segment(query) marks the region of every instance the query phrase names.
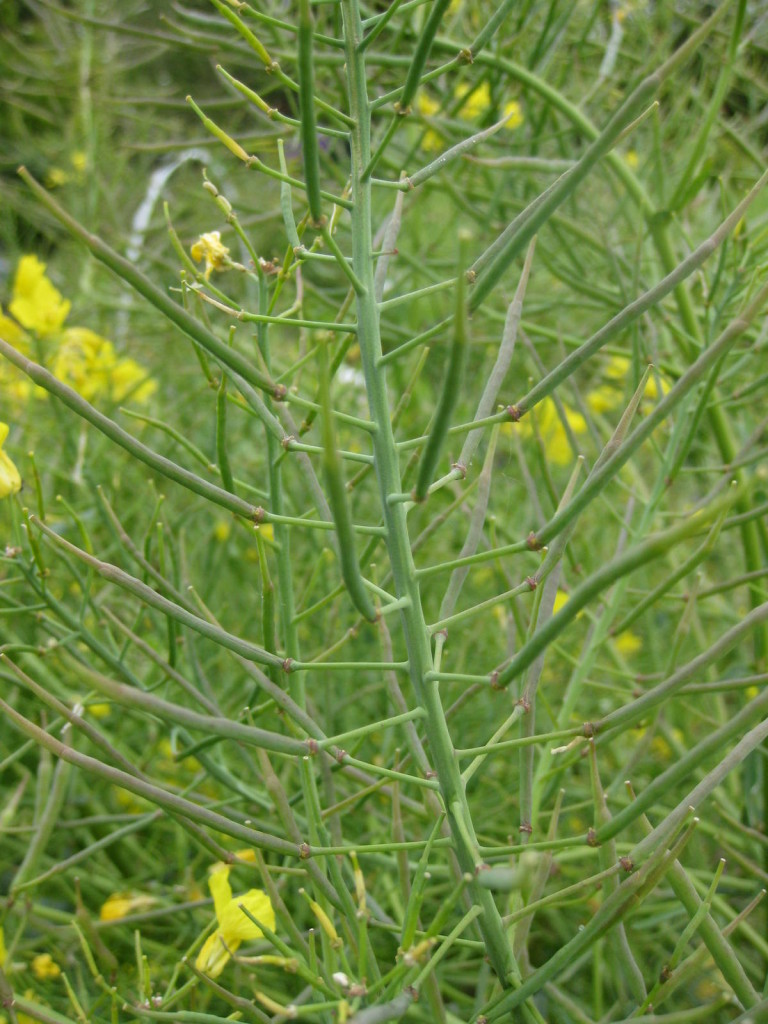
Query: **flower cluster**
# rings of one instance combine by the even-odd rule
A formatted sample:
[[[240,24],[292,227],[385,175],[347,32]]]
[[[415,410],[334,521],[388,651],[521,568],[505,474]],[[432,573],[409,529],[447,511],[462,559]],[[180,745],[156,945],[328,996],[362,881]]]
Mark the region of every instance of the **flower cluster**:
[[[87,155],[82,151],[71,152],[69,160],[71,168],[66,168],[59,166],[51,166],[46,176],[45,183],[48,188],[57,188],[71,183],[82,184],[85,180],[88,163]]]
[[[453,98],[459,105],[457,111],[458,118],[470,122],[479,122],[493,106],[490,83],[484,81],[475,87],[467,83],[460,83],[454,91]],[[524,116],[520,104],[514,100],[510,100],[502,107],[502,116],[506,119],[504,129],[515,130],[524,123]],[[416,106],[419,113],[425,117],[435,117],[443,108],[444,104],[435,99],[423,90],[417,95]],[[438,131],[429,127],[422,140],[422,145],[425,150],[434,151],[442,149],[444,143]]]
[[[156,383],[139,363],[132,358],[119,358],[111,341],[84,327],[64,327],[71,305],[70,301],[63,298],[46,274],[46,265],[33,255],[26,255],[21,258],[15,273],[8,317],[0,310],[0,336],[24,354],[45,359],[54,375],[72,387],[88,400],[104,395],[117,403],[130,396],[136,402],[146,402],[157,388]],[[23,376],[3,362],[0,366],[0,386],[9,397],[20,404],[34,393],[45,395],[41,388],[36,388]]]
[[[535,407],[535,426],[533,419],[526,415],[515,428],[521,438],[532,438],[537,430],[545,449],[547,457],[554,465],[566,465],[573,460],[573,453],[566,428],[566,424],[575,439],[587,433],[587,423],[583,415],[563,402],[562,407],[565,423],[553,399],[548,396]],[[602,382],[585,395],[585,405],[593,415],[601,415],[621,407],[624,397],[624,383],[631,366],[629,358],[621,356],[612,356],[604,370]],[[667,390],[665,384],[651,375],[644,389],[643,404],[651,403],[660,399]],[[506,428],[511,432],[514,426],[510,423]]]
[[[274,932],[276,924],[274,910],[267,894],[261,890],[252,889],[241,896],[233,897],[232,890],[229,882],[230,866],[220,862],[211,869],[209,884],[217,920],[217,928],[206,940],[199,952],[196,961],[196,968],[213,979],[219,975],[242,942],[263,937],[263,931],[255,921],[261,922],[270,931]],[[242,859],[253,859],[252,851],[246,850],[236,854]]]
[[[204,276],[207,281],[212,271],[224,271],[230,267],[229,249],[221,242],[221,236],[219,230],[206,233],[203,233],[191,247],[190,252],[193,259],[197,262],[205,261],[205,269]]]

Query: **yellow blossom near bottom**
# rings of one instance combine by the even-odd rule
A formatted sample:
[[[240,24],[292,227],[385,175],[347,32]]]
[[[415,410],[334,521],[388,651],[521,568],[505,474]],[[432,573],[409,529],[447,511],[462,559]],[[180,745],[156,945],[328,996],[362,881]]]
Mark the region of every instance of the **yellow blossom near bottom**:
[[[230,867],[220,862],[212,870],[209,880],[209,886],[213,899],[218,927],[206,940],[199,952],[196,961],[196,969],[213,978],[219,976],[233,954],[244,941],[259,939],[264,935],[262,929],[242,911],[244,906],[256,920],[261,922],[271,931],[275,930],[275,914],[267,893],[253,888],[241,896],[233,897],[229,881]]]
[[[3,452],[2,447],[9,433],[9,427],[7,424],[0,422],[0,499],[17,492],[21,489],[21,478],[17,468],[13,462],[7,454]]]

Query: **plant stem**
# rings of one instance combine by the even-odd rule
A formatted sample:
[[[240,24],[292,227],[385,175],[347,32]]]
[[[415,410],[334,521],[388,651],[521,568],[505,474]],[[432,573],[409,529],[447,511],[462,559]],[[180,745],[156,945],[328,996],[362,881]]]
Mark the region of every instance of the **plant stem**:
[[[375,464],[396,596],[409,599],[402,612],[411,679],[419,703],[426,712],[426,731],[456,851],[462,870],[475,876],[481,862],[465,794],[436,681],[426,682],[425,675],[433,668],[430,637],[421,602],[403,504],[388,502],[389,495],[403,492],[384,368],[380,365],[381,351],[379,312],[375,297],[371,216],[371,184],[363,174],[371,159],[370,138],[370,114],[364,55],[359,49],[363,34],[357,0],[342,0],[346,51],[346,73],[354,128],[350,132],[351,153],[353,269],[366,291],[356,293],[359,341],[369,405],[376,428],[373,437]],[[472,899],[484,910],[478,921],[492,964],[503,986],[519,983],[520,975],[496,904],[490,892],[471,882]]]

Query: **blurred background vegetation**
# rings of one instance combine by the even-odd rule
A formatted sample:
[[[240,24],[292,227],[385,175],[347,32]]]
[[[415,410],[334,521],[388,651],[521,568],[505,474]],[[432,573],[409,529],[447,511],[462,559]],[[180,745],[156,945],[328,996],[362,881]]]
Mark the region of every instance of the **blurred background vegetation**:
[[[179,335],[66,235],[16,176],[23,163],[76,218],[178,297],[180,260],[170,243],[163,202],[186,252],[202,233],[219,230],[234,259],[249,267],[249,255],[206,190],[202,170],[233,206],[258,255],[279,268],[287,251],[277,183],[242,165],[204,129],[186,100],[188,94],[242,146],[277,167],[277,138],[284,138],[290,173],[302,174],[297,132],[255,110],[220,74],[220,65],[289,117],[298,117],[297,99],[255,65],[252,51],[210,3],[7,0],[0,6],[0,304],[8,311],[20,258],[35,253],[71,307],[66,324],[88,327],[146,370],[158,387],[146,400],[104,401],[100,406],[148,444],[216,480],[216,391]],[[414,172],[475,126],[488,128],[516,104],[517,116],[449,173],[432,178],[408,203],[387,296],[441,282],[453,272],[457,226],[468,226],[482,247],[584,150],[590,134],[525,75],[532,75],[599,127],[638,81],[686,39],[711,8],[705,3],[524,2],[491,46],[492,65],[476,64],[427,85],[413,120],[397,135],[377,172],[389,179]],[[101,488],[137,549],[180,590],[191,585],[229,631],[260,641],[262,581],[253,530],[154,476],[47,398],[15,396],[10,388],[0,396],[0,419],[12,426],[7,445],[26,480],[22,499],[61,534],[137,572],[96,488]],[[133,927],[139,928],[157,993],[210,917],[204,880],[211,857],[165,817],[0,907],[19,964],[13,982],[59,1012],[73,1014],[71,998],[33,959],[47,952],[65,968],[90,1020],[108,1020],[110,1000],[93,985],[70,922],[77,915],[104,972],[137,987]],[[485,541],[490,547],[518,540],[553,515],[578,451],[593,465],[648,362],[654,362],[646,409],[681,377],[689,351],[712,341],[740,308],[768,260],[768,197],[762,194],[738,229],[689,284],[703,338],[691,339],[668,296],[558,391],[562,406],[527,431],[500,430]],[[768,144],[768,14],[760,2],[740,4],[661,94],[660,103],[619,145],[617,153],[640,183],[655,217],[672,223],[676,260],[709,235],[764,171]],[[510,403],[663,273],[648,232],[650,218],[604,164],[552,217],[539,236],[515,359],[501,398]],[[254,700],[252,680],[230,657],[60,559],[49,563],[48,589],[73,619],[56,615],[7,560],[0,572],[4,608],[8,642],[43,646],[78,628],[154,689],[177,667],[234,716]],[[631,627],[607,638],[594,659],[577,723],[606,714],[705,649],[767,592],[764,573],[746,585],[743,551],[732,528],[702,565]],[[125,715],[91,691],[82,640],[36,666],[62,700],[86,700],[123,754],[160,783],[274,829],[258,772],[240,751],[217,748],[204,758],[188,734],[149,716]],[[600,770],[611,799],[621,806],[625,777],[640,790],[740,708],[766,679],[764,636],[760,630],[697,682],[731,681],[714,692],[682,695],[659,715],[600,749]],[[720,855],[729,861],[715,904],[724,923],[749,904],[768,880],[762,750],[719,788],[687,856],[704,891]],[[625,542],[636,512],[653,492],[675,425],[667,423],[579,524],[564,565],[559,602]],[[726,411],[753,508],[768,500],[765,437],[766,323],[759,318],[721,373],[717,402]],[[131,795],[73,772],[55,838],[37,867],[41,874],[152,808]],[[54,766],[7,724],[0,726],[0,769],[12,812],[0,832],[0,892],[11,882],[36,824],[35,774],[49,779]],[[521,645],[528,627],[528,604],[501,602],[452,630],[450,672],[484,673]],[[312,677],[311,697],[327,735],[392,714],[391,693],[378,672],[329,673]],[[654,530],[691,515],[731,472],[703,425],[655,511]],[[442,375],[447,335],[437,335],[426,357],[419,350],[389,365],[392,394],[409,396],[397,425],[400,439],[424,434]],[[300,621],[307,661],[346,638],[333,658],[377,660],[378,640],[342,594]],[[489,846],[517,841],[515,759],[492,758],[470,789],[479,835]],[[468,527],[463,485],[457,483],[411,514],[412,538],[444,516],[417,556],[423,566],[458,555]],[[663,887],[632,921],[638,957],[651,985],[688,917]],[[566,790],[559,834],[578,837],[594,822],[589,763],[577,752],[562,758],[541,783],[547,818],[560,785]],[[580,615],[549,653],[540,730],[555,729],[561,696],[604,607]],[[293,557],[300,612],[334,591],[340,574],[324,533],[297,533]],[[510,707],[484,689],[449,683],[442,690],[464,748],[483,743]],[[587,1017],[551,998],[552,1021],[601,1019],[617,998],[599,946],[564,985]],[[393,833],[392,796],[358,795],[340,779],[344,843],[384,843]],[[486,380],[517,277],[512,273],[473,321],[467,385]],[[236,476],[263,494],[267,490],[263,432],[249,413],[230,405],[230,455]],[[441,982],[442,995],[463,1021],[490,990],[489,971],[477,946],[466,946]],[[440,290],[384,316],[385,352],[451,315],[452,295]],[[718,971],[705,963],[670,999],[674,1011],[706,1006],[710,1021],[731,1021],[737,1012]],[[528,950],[535,965],[551,955],[598,906],[582,901],[537,916]],[[301,268],[302,315],[330,319],[346,300],[346,281],[320,261]],[[460,603],[466,609],[507,590],[539,565],[539,556],[527,551],[512,568],[498,559],[472,571]],[[402,82],[415,30],[407,15],[370,59],[373,96]],[[384,921],[401,921],[404,899],[395,858],[382,853],[365,858],[367,885]],[[675,553],[640,570],[609,604],[615,626],[684,559]],[[494,11],[494,3],[453,3],[441,31],[445,54],[477,33]],[[751,981],[762,990],[768,950],[762,908],[733,938]],[[335,396],[347,413],[367,416],[356,347],[351,346]],[[309,350],[308,334],[273,330],[274,373],[287,373]],[[552,876],[562,888],[586,875],[590,849],[577,842],[559,854]],[[341,193],[349,170],[344,144],[333,138],[321,151],[324,181]],[[257,308],[255,277],[232,271],[214,279],[239,307]],[[365,759],[389,766],[403,764],[394,730],[367,738]],[[291,914],[302,929],[314,922],[287,866],[275,867]],[[407,794],[404,835],[423,841],[432,821],[415,794]],[[343,55],[329,48],[317,62],[325,92],[341,91]],[[288,68],[294,63],[293,37],[259,21],[270,52]],[[377,498],[372,473],[353,492],[357,518],[374,522]],[[267,968],[258,985],[283,1003],[302,986]],[[428,621],[436,620],[447,576],[438,574],[422,586]],[[145,899],[111,919],[100,908],[123,890]],[[106,618],[114,613],[161,657],[157,665]],[[438,906],[452,885],[444,855],[428,903]],[[193,1010],[225,1012],[216,996],[203,988],[190,995]],[[259,724],[279,729],[282,718],[269,701],[253,708]],[[396,939],[383,925],[375,940],[384,963],[395,956]],[[0,521],[8,545],[16,541],[19,516],[5,506]],[[33,702],[1,671],[3,687],[34,718]],[[337,7],[318,7],[323,31],[339,36]],[[394,190],[377,191],[376,224],[393,208]],[[312,361],[288,380],[314,392]],[[468,385],[456,421],[472,416],[477,394]],[[291,515],[308,512],[299,484],[289,495]],[[201,304],[196,311],[224,332],[229,320]],[[524,892],[539,862],[533,853],[521,866]],[[742,19],[736,56],[729,62],[734,17]],[[281,769],[287,790],[298,790],[291,766]],[[413,1019],[430,1020],[435,1006],[412,1009]],[[269,15],[288,19],[289,5],[273,4]],[[340,442],[353,451],[360,441],[351,429]]]

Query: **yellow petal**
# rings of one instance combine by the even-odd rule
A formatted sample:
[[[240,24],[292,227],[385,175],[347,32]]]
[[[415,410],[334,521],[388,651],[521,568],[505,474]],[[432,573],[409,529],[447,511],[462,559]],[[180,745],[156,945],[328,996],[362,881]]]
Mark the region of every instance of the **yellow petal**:
[[[569,599],[569,595],[565,592],[559,589],[558,589],[556,593],[553,608],[553,614],[555,614],[566,604]]]
[[[110,896],[101,907],[99,916],[101,921],[110,921],[122,919],[135,911],[146,909],[156,902],[155,898],[146,894],[116,893]]]
[[[487,81],[483,81],[479,86],[470,92],[471,86],[463,84],[456,88],[454,95],[459,99],[467,97],[458,112],[461,118],[467,120],[474,120],[479,118],[491,107],[491,97],[490,86]]]
[[[3,314],[0,307],[0,336],[5,341],[26,355],[29,350],[29,338],[18,324],[13,320]]]
[[[231,531],[231,526],[229,522],[225,520],[217,520],[213,528],[213,533],[215,538],[218,542],[223,543],[229,538]]]
[[[629,373],[631,366],[631,362],[627,357],[614,355],[610,357],[608,364],[603,374],[609,379],[622,381]]]
[[[58,977],[61,973],[61,969],[48,952],[34,956],[32,963],[32,970],[38,980],[49,980]]]
[[[220,231],[212,231],[201,235],[191,247],[190,252],[194,261],[199,262],[205,259],[206,266],[205,271],[206,280],[210,275],[212,270],[227,270],[230,264],[229,257],[229,250],[221,241]]]
[[[256,856],[255,851],[251,848],[244,848],[246,849],[237,850],[234,855],[240,860],[250,863],[256,863]]]
[[[608,384],[603,384],[589,392],[586,398],[586,403],[591,412],[597,415],[613,410],[621,403],[622,393],[618,388]]]
[[[45,274],[46,265],[33,255],[26,255],[21,258],[15,275],[12,300],[9,306],[10,312],[24,327],[35,331],[42,337],[56,333],[65,321],[72,304],[63,298],[59,292]]]
[[[214,978],[220,975],[230,958],[239,945],[239,941],[225,943],[221,930],[216,930],[204,943],[196,959],[196,968],[210,977]]]
[[[643,645],[641,638],[636,634],[630,630],[625,630],[615,638],[614,643],[617,652],[624,656],[630,656],[636,653],[642,649]]]
[[[419,113],[427,117],[435,115],[440,110],[440,103],[434,99],[421,89],[417,95],[416,104],[416,108]]]
[[[232,899],[232,891],[228,880],[231,867],[219,862],[212,870],[208,882],[209,888],[213,898],[216,915],[220,925],[223,912]]]
[[[147,370],[134,360],[130,358],[125,358],[117,361],[109,376],[109,385],[110,395],[113,401],[121,402],[128,396],[132,402],[145,403],[157,389],[157,382],[148,375]]]
[[[64,331],[52,365],[52,371],[57,378],[70,386],[88,400],[93,399],[97,394],[108,391],[110,378],[117,361],[112,343],[88,328],[80,327],[72,327]]]
[[[90,704],[85,706],[84,711],[93,717],[99,719],[103,719],[107,717],[111,714],[111,705],[108,703],[101,702]]]
[[[232,947],[233,943],[260,938],[263,934],[263,930],[242,911],[241,905],[245,907],[252,916],[263,923],[271,931],[275,931],[275,916],[269,897],[261,890],[253,889],[243,895],[232,899],[218,916],[219,920],[220,930],[227,944]]]
[[[21,479],[17,468],[13,462],[6,453],[2,450],[2,446],[8,435],[9,429],[7,424],[0,422],[0,499],[17,492],[21,489]]]
[[[522,125],[525,119],[520,104],[516,101],[510,101],[503,107],[503,113],[506,119],[505,129],[510,130],[514,130]]]

